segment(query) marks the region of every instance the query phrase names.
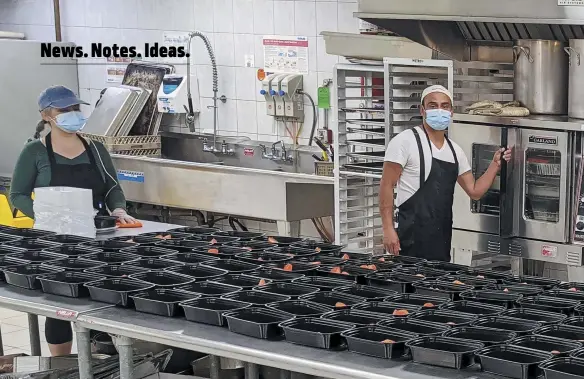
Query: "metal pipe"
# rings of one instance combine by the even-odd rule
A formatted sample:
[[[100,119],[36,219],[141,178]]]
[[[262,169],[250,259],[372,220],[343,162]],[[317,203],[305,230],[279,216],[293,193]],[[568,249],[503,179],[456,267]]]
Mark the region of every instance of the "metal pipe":
[[[220,379],[220,371],[221,373],[220,364],[220,359],[218,356],[210,355],[209,358],[210,375],[210,379]]]
[[[259,367],[257,364],[251,363],[245,363],[244,372],[245,375],[245,379],[259,379]]]
[[[53,0],[54,19],[55,29],[55,37],[57,42],[61,42],[62,40],[61,28],[60,7],[60,1],[58,0]]]
[[[28,314],[29,333],[31,349],[31,356],[41,356],[41,350],[39,330],[38,316],[33,314]]]
[[[134,366],[133,361],[133,347],[132,349],[133,341],[131,338],[123,336],[112,336],[115,340],[116,346],[118,350],[119,355],[120,373],[120,379],[133,379],[133,370]]]
[[[74,329],[76,333],[76,336],[78,352],[79,378],[82,379],[93,379],[92,360],[91,343],[90,334],[90,330],[82,327],[78,327],[74,322]]]
[[[187,52],[187,93],[189,105],[189,115],[192,119],[190,125],[188,119],[187,122],[192,132],[194,132],[194,117],[193,112],[190,79],[190,59],[191,43],[193,38],[198,37],[202,39],[208,52],[212,67],[213,79],[213,106],[212,106],[214,115],[213,120],[214,124],[213,141],[213,150],[216,150],[217,132],[217,122],[218,118],[217,116],[218,84],[218,73],[215,55],[210,42],[206,35],[198,31],[189,32],[189,38]]]

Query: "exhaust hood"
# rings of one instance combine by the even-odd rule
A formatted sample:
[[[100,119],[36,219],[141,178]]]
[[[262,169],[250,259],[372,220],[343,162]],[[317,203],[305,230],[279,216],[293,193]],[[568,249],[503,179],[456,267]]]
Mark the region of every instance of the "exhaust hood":
[[[485,1],[465,0],[359,0],[359,8],[355,16],[361,19],[438,51],[456,60],[469,60],[470,50],[473,46],[491,46],[510,47],[515,39],[541,39],[567,41],[571,39],[584,38],[584,6],[570,6],[558,5],[565,2],[574,4],[574,1],[558,0],[489,0]]]

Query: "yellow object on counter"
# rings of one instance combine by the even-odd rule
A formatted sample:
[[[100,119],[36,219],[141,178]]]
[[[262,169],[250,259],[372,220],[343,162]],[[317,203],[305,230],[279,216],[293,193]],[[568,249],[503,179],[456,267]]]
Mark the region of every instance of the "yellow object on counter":
[[[6,195],[0,194],[0,225],[3,225],[20,228],[32,228],[34,224],[34,220],[26,216],[19,211],[17,211],[16,216],[14,216],[7,197]]]

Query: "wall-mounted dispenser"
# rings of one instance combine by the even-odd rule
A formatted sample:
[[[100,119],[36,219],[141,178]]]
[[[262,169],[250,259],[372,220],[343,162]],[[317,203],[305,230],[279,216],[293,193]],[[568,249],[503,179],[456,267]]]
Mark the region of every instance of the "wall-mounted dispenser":
[[[274,116],[276,115],[276,106],[275,102],[274,97],[271,93],[271,85],[274,78],[279,75],[275,74],[271,74],[262,80],[262,88],[260,94],[264,96],[266,103],[266,111],[267,115]]]
[[[171,74],[166,74],[163,78],[163,80],[157,95],[158,105],[158,111],[162,113],[188,113],[187,75]],[[193,103],[193,109],[194,113],[200,113],[199,85],[197,76],[191,74],[191,92]]]
[[[275,115],[281,117],[285,116],[285,108],[284,97],[281,91],[281,85],[282,81],[288,74],[279,74],[272,80],[271,87],[271,94],[274,98],[276,109]]]
[[[303,76],[298,74],[292,74],[284,77],[281,82],[279,95],[284,98],[285,110],[285,117],[304,120],[304,109],[303,98],[299,91],[303,90]]]

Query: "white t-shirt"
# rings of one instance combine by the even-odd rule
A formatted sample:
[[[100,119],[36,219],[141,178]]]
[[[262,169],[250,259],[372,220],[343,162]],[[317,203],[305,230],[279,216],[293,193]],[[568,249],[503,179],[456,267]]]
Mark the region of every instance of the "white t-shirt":
[[[419,189],[420,177],[420,157],[416,140],[412,130],[405,130],[389,141],[385,155],[385,161],[400,164],[403,169],[401,176],[397,184],[397,197],[395,203],[397,208],[408,199]],[[419,135],[424,155],[425,167],[425,175],[426,181],[431,171],[432,157],[444,161],[454,163],[454,158],[450,147],[446,141],[440,150],[432,143],[432,155],[430,149],[426,135],[421,127],[415,127]],[[458,171],[459,176],[471,170],[468,160],[464,152],[458,144],[450,140],[458,160]]]

